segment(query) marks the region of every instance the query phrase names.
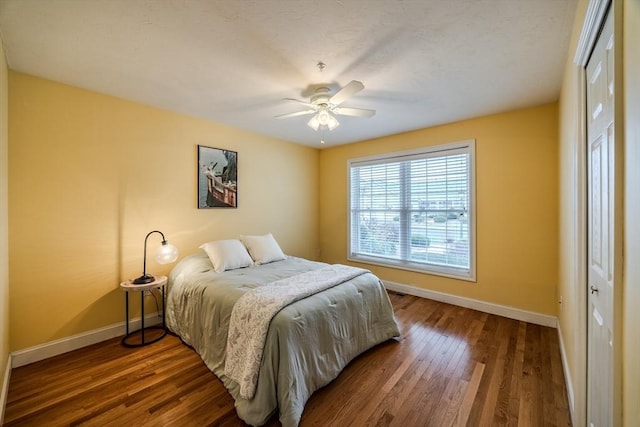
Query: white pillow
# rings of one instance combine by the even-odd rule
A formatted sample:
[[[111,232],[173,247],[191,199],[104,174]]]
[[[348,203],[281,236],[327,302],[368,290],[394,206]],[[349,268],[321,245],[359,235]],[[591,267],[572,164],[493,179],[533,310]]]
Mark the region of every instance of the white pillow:
[[[252,260],[243,244],[239,240],[234,239],[230,240],[219,240],[206,243],[200,246],[208,255],[214,267],[214,270],[219,273],[228,270],[246,267],[252,265]]]
[[[256,264],[263,264],[275,261],[284,260],[286,257],[271,233],[261,236],[241,236],[240,238],[242,242],[246,247],[251,257]]]

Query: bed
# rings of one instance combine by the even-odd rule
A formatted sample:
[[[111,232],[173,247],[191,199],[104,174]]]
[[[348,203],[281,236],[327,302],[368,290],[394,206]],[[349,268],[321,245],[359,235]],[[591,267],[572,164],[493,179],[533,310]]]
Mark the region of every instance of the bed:
[[[328,264],[287,256],[277,261],[220,271],[214,260],[204,251],[183,258],[170,273],[166,311],[167,327],[200,355],[206,365],[223,383],[234,399],[238,416],[250,425],[263,425],[278,410],[282,426],[298,426],[305,405],[312,393],[332,381],[350,361],[363,352],[387,340],[399,336],[399,331],[387,293],[379,279],[370,272],[365,272],[320,292],[296,301],[278,311],[269,323],[259,364],[254,393],[251,398],[245,398],[239,382],[226,375],[227,341],[234,304],[244,295],[268,285],[311,272],[319,273]]]

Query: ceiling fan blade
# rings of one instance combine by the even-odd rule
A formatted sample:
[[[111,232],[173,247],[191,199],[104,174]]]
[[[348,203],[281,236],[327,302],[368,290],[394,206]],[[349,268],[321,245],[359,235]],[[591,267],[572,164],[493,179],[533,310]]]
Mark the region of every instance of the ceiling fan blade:
[[[352,116],[357,117],[370,117],[374,116],[376,112],[375,110],[356,108],[341,107],[333,108],[333,112],[338,115]]]
[[[311,110],[307,110],[290,113],[285,114],[281,115],[275,116],[275,118],[280,119],[290,118],[293,117],[310,114],[314,113],[317,111],[314,109],[309,109]]]
[[[345,101],[358,92],[364,89],[364,86],[362,82],[353,80],[345,86],[332,97],[329,100],[330,103],[336,106],[340,104]]]
[[[291,98],[283,98],[283,100],[289,101],[293,101],[311,108],[315,108],[317,107],[313,104],[303,101]]]

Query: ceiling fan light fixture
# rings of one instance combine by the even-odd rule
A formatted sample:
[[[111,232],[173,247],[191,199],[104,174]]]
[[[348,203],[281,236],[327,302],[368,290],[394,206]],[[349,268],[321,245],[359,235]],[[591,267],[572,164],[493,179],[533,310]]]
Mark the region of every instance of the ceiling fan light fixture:
[[[316,114],[308,121],[307,125],[315,131],[322,127],[323,128],[327,128],[331,131],[338,127],[340,124],[338,120],[329,112],[326,110],[321,110]]]

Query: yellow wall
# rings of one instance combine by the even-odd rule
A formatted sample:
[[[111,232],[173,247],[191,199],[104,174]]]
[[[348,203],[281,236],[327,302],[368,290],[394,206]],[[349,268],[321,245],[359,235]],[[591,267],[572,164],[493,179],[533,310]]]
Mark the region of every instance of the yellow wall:
[[[0,39],[0,392],[1,394],[10,351],[9,342],[9,289],[8,266],[8,205],[8,129],[7,125],[8,117],[8,95],[7,66],[2,44]],[[0,401],[0,423],[2,422],[3,406]]]
[[[182,256],[195,252],[201,243],[219,238],[236,238],[241,234],[273,233],[286,253],[314,259],[318,250],[318,150],[274,139],[10,71],[9,76],[9,183],[11,347],[14,351],[124,321],[124,297],[118,286],[121,280],[139,275],[142,269],[143,240],[148,231],[159,229],[178,247]],[[239,192],[237,209],[196,209],[196,180],[197,144],[238,151]],[[172,266],[158,266],[150,255],[147,266],[152,273],[167,273]],[[150,237],[150,246],[160,245],[159,235]]]
[[[347,159],[471,139],[476,139],[477,256],[477,283],[363,264],[385,280],[550,315],[556,315],[558,205],[557,190],[557,103],[539,107],[499,114],[338,147],[322,150],[320,156],[320,238],[323,261],[345,263],[347,258]]]
[[[624,263],[623,332],[623,423],[626,427],[640,426],[640,271],[640,193],[637,188],[640,181],[640,0],[624,0],[623,38],[625,110],[625,183],[625,220],[624,253],[626,258]]]

